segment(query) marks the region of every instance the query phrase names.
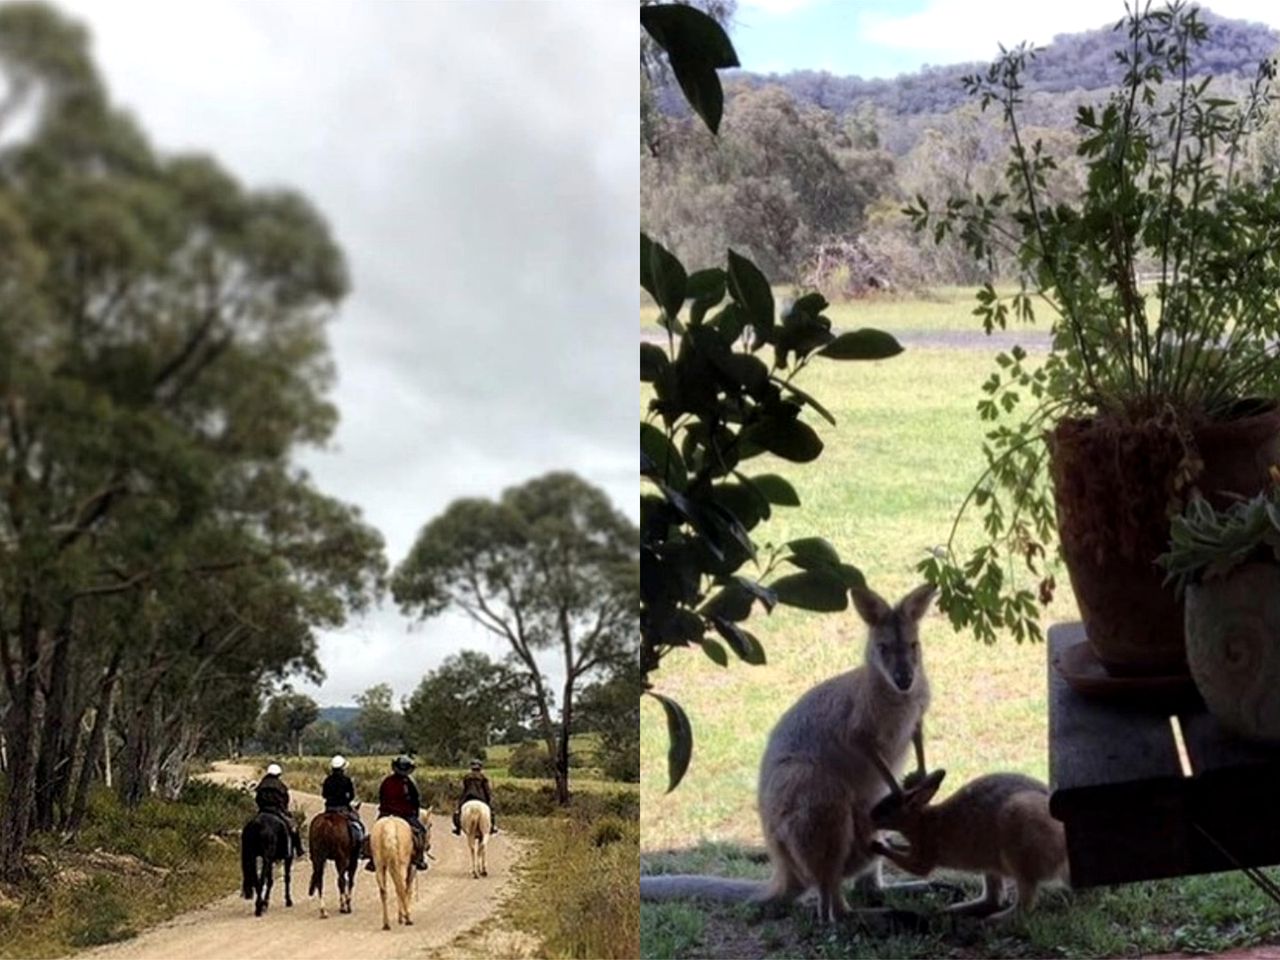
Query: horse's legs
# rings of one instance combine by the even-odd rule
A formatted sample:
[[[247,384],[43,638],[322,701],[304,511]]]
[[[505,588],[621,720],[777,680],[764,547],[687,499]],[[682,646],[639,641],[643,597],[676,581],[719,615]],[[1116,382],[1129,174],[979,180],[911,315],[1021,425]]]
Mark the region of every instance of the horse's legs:
[[[254,864],[255,917],[261,916],[266,908],[265,892],[266,886],[266,867],[267,861],[265,857],[255,857]]]
[[[388,871],[386,866],[381,860],[375,861],[376,865],[377,878],[382,907],[383,921],[383,931],[390,930],[387,899],[387,875]]]
[[[480,848],[480,868],[481,876],[487,877],[487,855],[488,835],[482,835],[479,842]]]
[[[317,862],[313,862],[313,869],[315,877],[315,890],[319,897],[320,903],[320,918],[325,920],[328,916],[326,906],[324,888],[324,877],[326,870],[326,860],[320,860]],[[341,875],[339,871],[339,880]]]

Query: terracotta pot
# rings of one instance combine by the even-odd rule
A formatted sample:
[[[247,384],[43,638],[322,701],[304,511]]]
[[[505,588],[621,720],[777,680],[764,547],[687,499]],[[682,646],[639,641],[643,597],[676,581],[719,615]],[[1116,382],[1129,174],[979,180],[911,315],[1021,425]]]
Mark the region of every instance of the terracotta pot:
[[[1280,743],[1280,566],[1273,563],[1247,563],[1233,571],[1225,578],[1187,586],[1185,628],[1188,664],[1193,678],[1211,714],[1227,729],[1246,738]]]
[[[1154,561],[1168,546],[1168,503],[1181,492],[1175,482],[1176,469],[1189,448],[1174,426],[1152,422],[1132,431],[1089,421],[1063,421],[1050,437],[1050,459],[1062,551],[1090,645],[1099,661],[1114,675],[1164,675],[1187,671],[1183,610]],[[1204,466],[1194,484],[1215,506],[1224,506],[1233,495],[1252,496],[1267,486],[1269,465],[1280,462],[1280,407],[1270,403],[1254,414],[1209,424],[1192,432],[1190,438]]]

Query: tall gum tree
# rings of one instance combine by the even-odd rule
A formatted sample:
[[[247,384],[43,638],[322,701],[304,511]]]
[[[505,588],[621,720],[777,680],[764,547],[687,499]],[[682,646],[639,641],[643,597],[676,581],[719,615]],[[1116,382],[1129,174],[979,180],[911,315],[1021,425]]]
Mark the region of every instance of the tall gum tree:
[[[404,613],[426,619],[450,610],[459,611],[508,645],[537,704],[538,727],[554,764],[557,801],[569,803],[569,741],[577,687],[584,678],[638,655],[638,528],[614,508],[604,492],[571,473],[554,472],[504,491],[497,500],[470,498],[457,500],[421,530],[411,550],[392,575],[392,593]],[[537,654],[553,649],[560,657],[564,674],[558,722],[553,719],[553,695]]]
[[[109,723],[126,742],[124,799],[180,785],[186,758],[217,725],[229,723],[225,698],[257,695],[263,680],[296,669],[316,671],[314,629],[339,623],[380,589],[384,569],[380,539],[353,509],[323,496],[288,460],[296,445],[324,442],[337,418],[325,395],[333,376],[323,328],[348,289],[345,262],[323,219],[306,199],[288,190],[247,190],[208,156],[158,154],[130,116],[113,107],[91,61],[85,30],[43,3],[0,5],[0,697],[6,788],[0,819],[0,873],[20,878],[29,831],[78,822],[100,753],[110,747]]]

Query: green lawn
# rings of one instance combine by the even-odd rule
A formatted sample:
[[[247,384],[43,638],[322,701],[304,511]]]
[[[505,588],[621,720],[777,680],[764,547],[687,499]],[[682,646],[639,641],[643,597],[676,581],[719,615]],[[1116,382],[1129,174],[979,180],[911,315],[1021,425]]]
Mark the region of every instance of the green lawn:
[[[980,330],[979,321],[973,315],[975,287],[940,287],[918,296],[906,296],[894,294],[879,294],[848,302],[834,304],[825,312],[837,329],[854,329],[868,326],[893,331]],[[659,311],[649,298],[642,294],[640,313],[641,330],[658,330],[657,318]],[[797,294],[796,288],[776,285],[773,291],[777,303]]]
[[[802,508],[778,511],[756,531],[757,541],[779,543],[798,536],[824,536],[865,573],[871,586],[894,601],[919,581],[914,567],[929,547],[945,542],[956,509],[979,471],[982,427],[974,412],[980,384],[993,365],[988,350],[913,349],[887,362],[840,364],[815,361],[798,382],[834,412],[838,426],[815,423],[827,446],[820,460],[806,466],[760,460],[758,470],[783,473],[799,490]],[[767,868],[743,853],[761,848],[754,793],[757,767],[769,730],[785,707],[814,683],[860,663],[864,629],[854,613],[820,615],[780,608],[770,616],[756,614],[750,627],[768,651],[768,665],[718,667],[695,651],[678,651],[653,678],[656,689],[681,701],[690,715],[696,740],[690,772],[676,792],[665,794],[666,728],[660,708],[647,700],[642,713],[641,845],[643,870],[765,875]],[[1271,904],[1240,876],[1227,875],[1052,898],[1028,920],[993,928],[939,924],[907,936],[814,930],[802,910],[792,919],[744,925],[741,912],[681,905],[644,906],[641,931],[644,956],[1114,956],[1137,951],[1214,948],[1280,937],[1280,920]],[[922,636],[934,700],[926,722],[928,763],[949,770],[945,792],[982,773],[1010,770],[1047,778],[1046,649],[1004,639],[990,648],[954,631],[936,611],[923,622]],[[908,329],[946,322],[936,304],[893,304],[899,323],[869,316],[835,323]],[[1065,576],[1059,574],[1060,591],[1044,622],[1077,618]],[[962,528],[962,548],[980,533],[973,520]]]

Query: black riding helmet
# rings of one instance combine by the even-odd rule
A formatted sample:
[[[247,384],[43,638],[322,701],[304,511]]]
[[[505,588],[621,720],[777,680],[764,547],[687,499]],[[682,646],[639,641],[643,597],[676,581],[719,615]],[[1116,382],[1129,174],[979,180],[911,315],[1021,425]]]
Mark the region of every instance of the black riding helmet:
[[[392,760],[392,768],[394,772],[406,774],[410,773],[415,769],[415,765],[411,758],[405,755],[401,755]]]

